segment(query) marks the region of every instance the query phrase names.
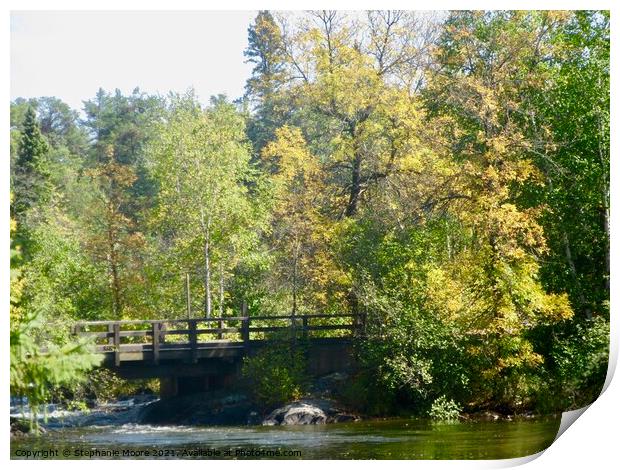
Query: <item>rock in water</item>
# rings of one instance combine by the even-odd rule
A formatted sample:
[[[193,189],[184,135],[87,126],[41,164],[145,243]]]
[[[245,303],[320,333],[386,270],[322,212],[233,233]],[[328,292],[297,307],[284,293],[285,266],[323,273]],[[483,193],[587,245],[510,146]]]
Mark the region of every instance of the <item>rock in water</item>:
[[[262,425],[289,425],[312,424],[323,424],[327,422],[327,415],[321,408],[309,402],[297,401],[286,405],[273,411],[263,421]]]

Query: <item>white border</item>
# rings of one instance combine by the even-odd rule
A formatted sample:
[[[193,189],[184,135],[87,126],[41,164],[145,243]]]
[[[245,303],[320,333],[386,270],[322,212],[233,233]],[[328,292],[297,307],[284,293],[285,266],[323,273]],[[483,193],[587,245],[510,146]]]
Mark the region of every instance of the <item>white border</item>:
[[[397,8],[425,10],[468,9],[612,9],[612,130],[616,130],[617,93],[613,93],[617,86],[617,55],[614,48],[617,43],[615,16],[618,10],[612,1],[560,1],[556,0],[486,1],[444,1],[420,2],[397,0],[372,1],[368,0],[314,1],[266,0],[252,2],[248,0],[229,0],[219,9],[220,3],[211,4],[201,0],[177,0],[173,1],[151,0],[92,0],[87,3],[79,0],[59,0],[55,1],[35,0],[7,0],[1,12],[4,30],[0,40],[5,67],[1,78],[4,84],[2,91],[6,108],[0,123],[3,153],[1,177],[2,197],[0,218],[3,223],[1,261],[1,292],[4,303],[4,360],[2,364],[3,387],[0,402],[8,414],[8,374],[9,349],[8,340],[9,258],[8,254],[9,238],[8,222],[9,166],[8,152],[9,144],[9,118],[10,22],[9,11],[15,10],[230,10],[335,8],[349,10]],[[496,468],[519,465],[529,462],[529,468],[594,468],[610,468],[619,461],[617,423],[619,417],[620,389],[617,379],[610,382],[611,373],[607,380],[608,389],[582,415],[575,426],[571,426],[550,448],[536,456],[502,461],[415,461],[407,462],[381,461],[379,466],[391,465],[421,468]],[[264,465],[271,467],[291,466],[291,462],[277,461],[218,461],[214,462],[196,461],[171,462],[161,461],[144,461],[145,465],[162,468],[177,465],[204,469],[207,465],[222,468]],[[15,468],[30,468],[34,465],[61,465],[66,469],[85,465],[83,461],[10,461]],[[618,356],[618,329],[615,311],[612,315],[612,352],[610,358],[610,371],[614,370]],[[612,235],[614,228],[613,210],[618,202],[616,187],[617,169],[612,158],[611,178],[612,196]],[[337,466],[363,467],[374,466],[374,461],[338,461]],[[4,459],[9,460],[8,425],[0,453]],[[612,271],[614,273],[618,256],[616,247],[611,244]],[[612,307],[618,303],[613,275],[611,279]],[[617,155],[617,139],[612,131],[611,153]],[[309,467],[317,464],[310,461],[295,462],[294,466]],[[92,461],[87,464],[97,467],[111,464],[104,461]],[[142,464],[135,461],[118,461],[119,466]]]

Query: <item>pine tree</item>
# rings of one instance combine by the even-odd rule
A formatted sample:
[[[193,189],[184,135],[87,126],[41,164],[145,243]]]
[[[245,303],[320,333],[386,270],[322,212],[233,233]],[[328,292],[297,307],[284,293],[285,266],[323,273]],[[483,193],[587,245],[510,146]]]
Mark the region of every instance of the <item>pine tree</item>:
[[[19,219],[28,210],[44,199],[49,192],[49,186],[47,180],[49,175],[46,167],[45,156],[48,151],[48,145],[41,134],[34,110],[30,107],[27,111],[24,119],[23,130],[13,174],[13,182],[15,198],[12,207],[12,215]]]
[[[252,74],[246,85],[246,94],[259,98],[262,98],[272,93],[284,76],[283,46],[281,32],[273,17],[269,11],[259,11],[254,23],[248,30],[248,47],[244,53],[248,62],[255,64]]]
[[[283,124],[282,96],[277,93],[279,87],[285,80],[286,76],[283,40],[281,30],[269,11],[260,11],[257,16],[253,25],[248,28],[248,48],[244,51],[247,61],[254,64],[252,75],[246,83],[246,97],[253,105],[255,114],[248,124],[248,135],[257,153],[273,138],[275,130]]]

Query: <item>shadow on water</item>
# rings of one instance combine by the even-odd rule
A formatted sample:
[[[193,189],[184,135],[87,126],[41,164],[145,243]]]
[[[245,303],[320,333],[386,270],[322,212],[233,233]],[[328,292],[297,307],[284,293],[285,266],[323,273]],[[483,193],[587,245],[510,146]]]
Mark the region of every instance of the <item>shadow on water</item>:
[[[11,440],[11,458],[25,458],[19,455],[19,449],[58,449],[58,458],[80,458],[80,452],[105,451],[118,451],[120,455],[109,455],[102,458],[289,458],[316,459],[499,459],[519,457],[533,454],[545,449],[552,443],[559,428],[560,416],[508,421],[462,422],[451,424],[438,424],[423,420],[376,420],[342,424],[291,426],[281,427],[219,427],[150,426],[133,424],[73,427],[52,429],[46,434]],[[299,451],[291,456],[290,451]]]

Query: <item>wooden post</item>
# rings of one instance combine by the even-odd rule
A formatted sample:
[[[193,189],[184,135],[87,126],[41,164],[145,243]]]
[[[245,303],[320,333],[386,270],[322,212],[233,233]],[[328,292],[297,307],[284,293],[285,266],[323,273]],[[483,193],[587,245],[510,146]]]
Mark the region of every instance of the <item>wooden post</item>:
[[[110,345],[114,345],[114,343],[115,339],[114,339],[113,335],[109,336],[108,337],[108,341],[106,342]],[[108,333],[114,333],[114,331],[113,324],[109,324],[108,323],[107,328]]]
[[[242,320],[242,340],[244,344],[245,349],[247,350],[249,345],[249,318],[245,317]]]
[[[115,350],[115,365],[116,367],[120,366],[120,325],[117,321],[113,325],[113,342]]]
[[[189,334],[191,353],[191,363],[197,363],[197,331],[196,333],[197,327],[197,320],[188,320],[188,324],[190,332]]]
[[[159,363],[159,353],[160,331],[160,322],[152,322],[152,345],[153,363],[157,366]]]
[[[242,322],[242,340],[245,344],[246,351],[249,349],[250,333],[249,329],[250,325],[250,321],[247,310],[248,310],[247,304],[245,300],[243,300],[241,308],[241,315],[243,319]]]
[[[308,337],[308,318],[305,314],[302,318],[302,336],[305,341]]]
[[[186,273],[185,280],[186,298],[186,302],[187,318],[191,320],[191,307],[190,286],[190,277],[189,273]]]

